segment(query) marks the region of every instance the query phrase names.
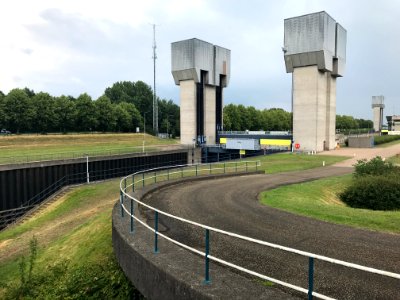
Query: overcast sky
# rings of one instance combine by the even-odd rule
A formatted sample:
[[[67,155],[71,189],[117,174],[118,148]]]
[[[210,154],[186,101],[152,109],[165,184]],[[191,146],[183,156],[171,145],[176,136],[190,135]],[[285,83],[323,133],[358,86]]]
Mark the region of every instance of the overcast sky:
[[[152,23],[157,23],[157,93],[159,97],[173,100],[179,104],[179,87],[175,85],[171,74],[170,43],[195,37],[231,50],[231,81],[225,92],[225,103],[252,105],[259,109],[277,107],[290,111],[291,87],[291,74],[286,74],[282,50],[285,18],[324,10],[347,30],[347,62],[345,75],[337,81],[337,113],[372,119],[371,100],[372,95],[385,95],[385,115],[400,114],[399,76],[400,31],[400,1],[381,0],[377,1],[346,0],[324,1],[255,1],[215,0],[211,1],[181,0],[115,0],[111,1],[35,0],[0,1],[0,89],[5,93],[16,87],[28,87],[36,91],[45,91],[56,96],[63,94],[75,96],[87,91],[95,100],[116,81],[133,81],[142,80],[151,85],[153,81],[152,48]]]

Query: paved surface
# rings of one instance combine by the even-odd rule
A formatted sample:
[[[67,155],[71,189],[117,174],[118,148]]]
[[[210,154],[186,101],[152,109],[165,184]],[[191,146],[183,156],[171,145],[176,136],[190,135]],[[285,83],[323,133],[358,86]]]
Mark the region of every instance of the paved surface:
[[[211,181],[198,181],[172,186],[156,192],[146,197],[146,201],[161,209],[186,218],[232,232],[314,253],[393,272],[400,273],[400,234],[387,234],[351,228],[319,221],[291,214],[259,204],[257,197],[261,191],[283,185],[349,173],[353,168],[342,167],[321,168],[299,172],[293,172],[274,175],[256,175],[219,179]],[[252,244],[211,232],[211,254],[263,274],[307,288],[308,258]],[[315,261],[315,291],[339,299],[400,299],[400,280],[393,279],[354,270],[324,262]],[[181,241],[200,249],[204,249],[204,232],[190,226],[183,226],[175,221],[161,217],[161,231]]]
[[[381,156],[383,158],[387,158],[396,155],[400,154],[400,143],[389,147],[362,148],[341,148],[336,150],[326,151],[319,153],[322,155],[345,156],[352,157],[351,159],[341,162],[335,165],[336,166],[352,167],[358,160],[365,159],[370,159],[377,156]]]

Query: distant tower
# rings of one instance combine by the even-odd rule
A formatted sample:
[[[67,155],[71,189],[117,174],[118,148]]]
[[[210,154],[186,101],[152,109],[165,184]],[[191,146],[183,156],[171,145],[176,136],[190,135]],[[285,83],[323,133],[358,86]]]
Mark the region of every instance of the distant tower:
[[[384,96],[372,96],[372,101],[373,117],[373,121],[374,131],[376,132],[380,132],[382,128],[383,118],[383,109],[385,108],[384,101]]]
[[[222,111],[223,107],[223,88],[228,86],[230,75],[230,50],[229,50],[195,38],[176,42],[171,44],[171,48],[172,74],[176,85],[180,85],[180,114],[181,144],[206,144],[210,145],[216,143],[217,131],[222,129],[223,121]]]
[[[300,150],[307,151],[321,151],[335,148],[336,102],[336,78],[343,76],[346,59],[346,30],[324,11],[283,20],[284,22],[284,45],[283,50],[287,73],[292,73],[292,101],[293,123],[293,136],[294,142],[300,144]]]

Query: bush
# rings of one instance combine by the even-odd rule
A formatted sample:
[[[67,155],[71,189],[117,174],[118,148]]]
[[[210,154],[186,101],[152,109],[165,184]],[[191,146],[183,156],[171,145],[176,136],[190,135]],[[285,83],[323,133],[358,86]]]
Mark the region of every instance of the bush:
[[[340,195],[341,200],[351,207],[358,208],[363,208],[375,210],[393,210],[400,209],[400,178],[399,174],[393,173],[390,175],[380,175],[359,177],[353,181],[353,183],[342,193]]]
[[[400,135],[383,135],[381,136],[375,136],[374,139],[374,144],[377,145],[391,142],[396,140],[400,140]]]
[[[367,175],[382,175],[389,174],[395,172],[399,172],[400,169],[392,164],[391,162],[387,162],[383,160],[380,156],[378,156],[368,161],[366,159],[360,160],[359,159],[355,165],[354,164],[355,170],[355,177],[359,177]]]

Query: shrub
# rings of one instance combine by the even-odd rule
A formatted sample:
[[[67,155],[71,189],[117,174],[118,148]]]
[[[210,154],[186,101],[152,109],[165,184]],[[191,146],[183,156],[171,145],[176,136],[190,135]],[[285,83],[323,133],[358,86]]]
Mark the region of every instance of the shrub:
[[[359,177],[353,180],[353,183],[342,193],[340,195],[341,200],[351,207],[358,208],[363,208],[375,210],[393,210],[400,209],[400,175],[396,173],[381,175],[368,175],[363,177]]]
[[[374,144],[377,145],[391,142],[396,140],[400,140],[400,135],[383,135],[381,136],[375,136],[374,139]]]
[[[400,168],[399,168],[395,166],[390,162],[385,161],[379,156],[378,156],[368,161],[366,159],[360,160],[354,165],[355,169],[355,177],[359,177],[367,175],[382,175],[394,173],[398,173],[400,172]]]

